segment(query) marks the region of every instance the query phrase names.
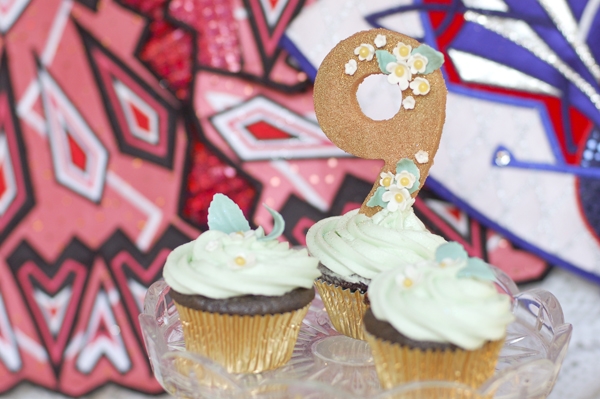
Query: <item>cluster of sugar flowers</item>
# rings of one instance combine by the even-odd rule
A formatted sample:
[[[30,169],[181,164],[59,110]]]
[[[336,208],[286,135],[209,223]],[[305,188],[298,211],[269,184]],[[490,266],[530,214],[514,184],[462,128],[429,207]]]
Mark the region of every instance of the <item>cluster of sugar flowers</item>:
[[[426,268],[455,268],[457,278],[475,278],[481,280],[494,281],[496,277],[489,265],[479,258],[469,257],[463,246],[456,242],[449,242],[439,246],[436,251],[435,256],[435,261],[425,261],[406,266],[402,271],[395,276],[395,280],[397,287],[401,290],[412,289],[422,281],[424,272]]]
[[[380,184],[375,193],[367,203],[367,207],[380,206],[391,212],[399,211],[404,211],[414,203],[414,199],[410,195],[419,188],[420,172],[412,160],[405,158],[396,163],[396,173],[391,172],[381,172],[379,184]]]
[[[426,75],[441,67],[444,61],[443,54],[424,44],[413,49],[412,46],[399,41],[393,49],[392,53],[384,50],[376,50],[372,44],[363,43],[354,50],[354,54],[358,56],[359,61],[372,61],[376,55],[381,72],[388,75],[388,82],[399,86],[400,90],[403,91],[410,87],[413,95],[427,95],[431,88],[429,81],[423,77],[416,77],[417,74]],[[359,66],[355,59],[350,59],[345,65],[345,73],[352,76]],[[402,103],[405,109],[414,109],[415,101],[414,96],[406,96]],[[380,48],[387,44],[387,36],[379,34],[374,41],[375,47]]]

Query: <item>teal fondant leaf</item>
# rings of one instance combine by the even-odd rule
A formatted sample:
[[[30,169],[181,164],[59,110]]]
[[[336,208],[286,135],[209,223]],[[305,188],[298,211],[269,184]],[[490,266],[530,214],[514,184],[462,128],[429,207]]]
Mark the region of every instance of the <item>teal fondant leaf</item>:
[[[462,278],[476,278],[482,280],[488,280],[493,281],[496,279],[495,275],[491,269],[489,265],[482,260],[478,258],[468,258],[467,265],[458,272],[457,277]]]
[[[271,208],[265,204],[262,205],[269,211],[274,220],[273,230],[266,236],[257,238],[259,241],[263,241],[270,240],[274,239],[278,237],[283,233],[285,226],[285,222],[282,216],[276,211]]]
[[[238,205],[225,195],[221,194],[215,194],[210,204],[208,211],[208,225],[210,230],[217,230],[229,234],[235,232],[245,232],[250,230],[250,226]]]
[[[420,183],[420,172],[418,168],[413,161],[407,158],[404,158],[397,163],[396,172],[397,173],[404,171],[406,171],[412,174],[416,177],[416,180],[412,187],[411,186],[408,190],[411,194],[419,189]]]
[[[385,74],[391,74],[386,69],[387,64],[391,62],[397,62],[397,60],[395,56],[387,51],[383,50],[377,50],[375,53],[377,58],[378,64],[381,71]]]
[[[386,190],[383,186],[379,186],[373,196],[371,197],[367,203],[367,206],[371,207],[380,206],[384,208],[388,205],[382,200],[382,197]]]
[[[446,259],[456,260],[461,259],[468,259],[468,255],[462,245],[456,242],[449,242],[439,246],[436,251],[435,256],[436,261],[439,263]]]
[[[444,62],[444,55],[440,52],[425,44],[423,44],[418,47],[414,48],[410,54],[414,54],[418,53],[423,55],[427,57],[428,61],[425,72],[422,74],[428,74],[436,70],[441,67]]]

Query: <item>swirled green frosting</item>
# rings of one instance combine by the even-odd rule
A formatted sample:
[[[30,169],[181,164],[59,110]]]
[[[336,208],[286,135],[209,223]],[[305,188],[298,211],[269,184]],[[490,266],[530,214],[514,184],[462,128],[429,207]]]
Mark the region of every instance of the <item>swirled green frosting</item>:
[[[342,216],[328,218],[320,221],[309,229],[306,239],[309,252],[329,269],[349,282],[356,282],[365,278],[371,279],[384,270],[425,260],[434,258],[435,249],[446,241],[441,237],[430,233],[414,213],[410,206],[404,211],[391,212],[385,209],[370,217],[358,213],[358,210],[351,211]]]
[[[262,237],[262,228],[259,234],[251,230],[244,233],[234,233],[228,234],[215,230],[206,231],[195,240],[178,247],[168,256],[163,273],[166,283],[177,292],[190,295],[197,294],[216,299],[245,295],[280,296],[298,287],[309,288],[313,287],[313,280],[321,274],[317,269],[318,261],[310,257],[305,249],[300,250],[290,249],[288,242],[280,242],[274,239],[262,241],[257,239]]]
[[[473,350],[482,346],[485,342],[501,339],[506,335],[506,326],[514,320],[508,295],[498,293],[492,282],[474,278],[458,277],[459,272],[467,266],[465,260],[443,267],[435,261],[428,261],[386,271],[372,280],[368,290],[371,309],[377,319],[389,322],[397,331],[414,340],[451,343],[468,350]]]

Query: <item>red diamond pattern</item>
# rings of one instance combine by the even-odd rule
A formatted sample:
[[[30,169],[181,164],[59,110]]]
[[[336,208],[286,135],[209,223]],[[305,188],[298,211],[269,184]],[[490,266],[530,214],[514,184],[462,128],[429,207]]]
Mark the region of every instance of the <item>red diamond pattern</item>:
[[[4,175],[4,169],[3,165],[0,165],[0,198],[2,198],[5,193],[7,189],[7,186]]]
[[[253,136],[259,140],[268,140],[289,139],[295,137],[288,133],[281,130],[265,121],[259,121],[246,126],[246,128]]]
[[[135,104],[130,103],[129,105],[133,113],[135,120],[136,123],[139,128],[145,131],[150,131],[150,118],[134,105]]]
[[[79,169],[84,172],[86,169],[87,156],[86,156],[85,152],[72,136],[71,134],[67,134],[71,159],[72,163]]]

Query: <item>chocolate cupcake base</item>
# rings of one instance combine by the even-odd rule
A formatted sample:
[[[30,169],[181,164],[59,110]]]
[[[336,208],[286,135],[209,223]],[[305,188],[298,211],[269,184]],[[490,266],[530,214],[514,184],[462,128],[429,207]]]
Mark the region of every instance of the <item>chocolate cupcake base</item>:
[[[368,288],[368,284],[362,282],[352,283],[345,280],[339,277],[331,270],[321,263],[318,264],[318,269],[321,273],[320,279],[325,282],[341,287],[343,289],[348,289],[353,292],[358,290],[361,294],[365,294]],[[354,276],[359,276],[355,275],[351,275]]]
[[[396,330],[389,322],[380,320],[375,317],[370,307],[365,313],[363,319],[363,324],[366,331],[376,337],[391,343],[395,343],[413,348],[417,348],[423,350],[448,350],[452,351],[458,349],[459,347],[453,344],[428,341],[417,341],[405,336]]]
[[[297,288],[281,296],[246,295],[221,299],[215,299],[200,295],[192,295],[182,294],[172,289],[170,290],[169,294],[176,303],[191,309],[214,313],[234,315],[260,315],[275,314],[289,312],[302,308],[309,304],[315,298],[315,292],[313,287],[308,289],[304,288]]]

